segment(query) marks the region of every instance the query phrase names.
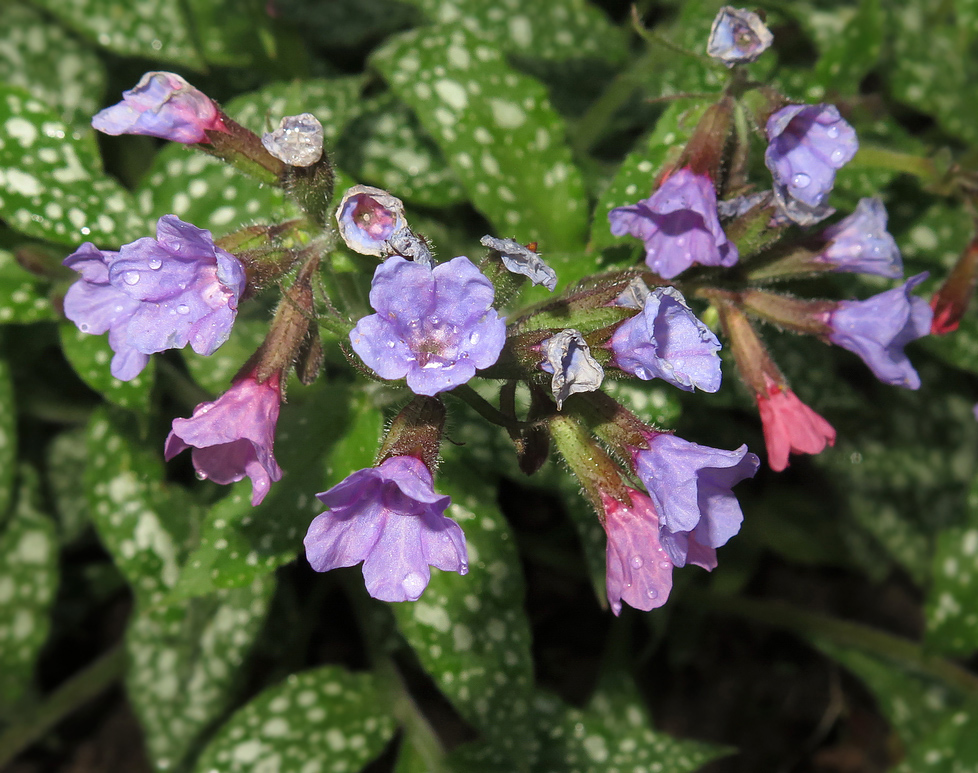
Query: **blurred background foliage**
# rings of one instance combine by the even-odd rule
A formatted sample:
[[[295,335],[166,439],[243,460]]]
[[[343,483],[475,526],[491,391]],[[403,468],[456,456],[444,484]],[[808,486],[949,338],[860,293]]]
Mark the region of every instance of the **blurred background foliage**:
[[[476,254],[483,232],[537,242],[566,287],[586,274],[638,260],[637,242],[609,235],[606,211],[641,197],[691,128],[681,117],[721,89],[725,71],[701,56],[718,2],[639,2],[634,15],[650,33],[636,34],[629,5],[618,0],[130,0],[6,0],[0,7],[0,766],[13,771],[466,771],[957,772],[978,770],[978,489],[974,485],[978,447],[978,314],[968,313],[957,332],[909,347],[924,384],[914,393],[878,384],[851,354],[769,329],[768,341],[798,394],[839,429],[837,446],[737,487],[747,520],[712,574],[683,572],[666,608],[612,618],[603,594],[603,533],[564,471],[552,462],[531,479],[519,474],[509,442],[456,400],[437,483],[468,536],[472,569],[467,577],[437,573],[419,603],[386,605],[365,597],[356,568],[315,576],[298,552],[320,492],[373,460],[380,434],[405,392],[359,379],[327,334],[325,375],[315,386],[291,388],[275,445],[286,475],[259,508],[249,506],[247,481],[227,490],[194,480],[188,460],[162,465],[162,443],[172,419],[222,391],[262,337],[271,302],[261,297],[241,311],[230,342],[211,358],[170,351],[131,383],[110,378],[105,337],[82,336],[59,312],[71,275],[59,262],[83,240],[108,249],[151,233],[167,212],[222,235],[242,226],[280,221],[295,212],[285,198],[205,156],[144,137],[97,138],[88,120],[151,69],[176,70],[258,133],[289,113],[311,111],[322,121],[343,187],[360,181],[392,190],[442,255]],[[978,3],[816,0],[765,5],[776,44],[749,71],[797,101],[837,103],[861,137],[861,153],[839,173],[832,204],[846,212],[863,196],[882,196],[909,274],[930,270],[925,296],[936,288],[975,234],[970,198],[978,138]],[[752,400],[731,370],[720,394],[691,396],[657,385],[618,385],[614,395],[643,416],[707,446],[763,448]],[[360,257],[339,253],[328,281],[364,304],[369,269]],[[862,298],[882,287],[865,279],[831,277],[812,282],[813,293]],[[438,89],[454,80],[484,100],[439,100]]]

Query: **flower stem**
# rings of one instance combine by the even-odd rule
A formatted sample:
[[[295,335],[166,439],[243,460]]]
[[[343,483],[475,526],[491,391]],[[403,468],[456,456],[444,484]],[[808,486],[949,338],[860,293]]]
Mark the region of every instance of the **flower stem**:
[[[488,402],[471,387],[466,384],[457,387],[446,394],[459,398],[488,421],[496,425],[516,432],[525,427],[525,423],[503,413]]]
[[[931,159],[891,150],[878,146],[862,144],[851,162],[852,167],[862,167],[886,169],[911,174],[926,180],[936,180],[939,176],[934,164]]]
[[[77,710],[90,700],[100,694],[123,676],[127,665],[127,654],[123,644],[118,644],[82,671],[73,676],[47,697],[44,702],[25,713],[22,719],[6,729],[0,736],[0,769],[4,768],[19,754],[39,739],[64,718]]]

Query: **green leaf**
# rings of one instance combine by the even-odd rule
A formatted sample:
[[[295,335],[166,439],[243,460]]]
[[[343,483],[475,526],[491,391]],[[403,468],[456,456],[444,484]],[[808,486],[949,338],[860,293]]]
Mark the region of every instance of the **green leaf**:
[[[160,0],[135,0],[122,5],[112,0],[31,0],[37,5],[43,8],[71,28],[116,54],[177,63],[183,66],[200,70],[202,62],[194,44],[189,24],[183,9],[183,4]]]
[[[564,120],[553,110],[542,84],[510,68],[501,52],[459,27],[438,26],[398,36],[373,55],[372,62],[388,81],[394,93],[414,110],[424,128],[435,139],[477,209],[488,217],[499,234],[525,242],[537,241],[546,255],[582,249],[587,218],[583,181],[566,144]]]
[[[331,385],[293,393],[288,404],[283,407],[278,426],[275,449],[277,459],[285,474],[282,480],[274,484],[265,500],[255,508],[250,505],[250,482],[246,480],[234,485],[231,493],[211,507],[202,526],[200,542],[186,561],[173,597],[182,598],[210,593],[216,589],[242,586],[292,560],[302,549],[302,539],[311,521],[323,508],[314,493],[325,490],[325,460],[330,449],[346,432],[354,418],[351,394],[347,387]]]
[[[596,205],[589,246],[589,252],[599,253],[607,247],[621,244],[636,245],[641,244],[632,236],[615,237],[611,234],[608,217],[611,209],[632,204],[651,195],[655,181],[668,162],[674,161],[710,103],[700,99],[681,99],[672,103],[659,119],[651,135],[626,157]],[[593,261],[597,268],[602,267],[602,258],[598,254]],[[582,276],[590,271],[581,270]]]
[[[10,368],[5,359],[0,359],[0,406],[4,407],[0,415],[0,526],[4,523],[7,510],[13,498],[14,477],[17,455],[17,417],[13,385]]]
[[[62,119],[80,130],[90,131],[90,118],[100,107],[105,84],[105,69],[96,54],[59,26],[50,22],[34,10],[24,6],[10,3],[0,7],[0,78],[0,82],[24,89],[40,101],[58,109]]]
[[[21,324],[56,319],[57,315],[49,299],[47,282],[22,268],[17,262],[13,254],[0,249],[0,323],[17,323]]]
[[[79,496],[84,490],[84,477],[89,453],[86,442],[86,432],[83,427],[58,434],[51,443],[47,452],[46,479],[55,507],[59,522],[62,544],[72,543],[91,522],[85,496]]]
[[[494,503],[495,491],[464,452],[449,452],[436,480],[436,489],[453,497],[447,515],[457,521],[464,529],[469,556],[469,574],[462,576],[452,572],[433,571],[431,580],[420,601],[391,605],[399,627],[423,665],[459,712],[521,768],[530,742],[527,724],[532,673],[529,626],[523,611],[523,587],[521,567],[509,527]]]
[[[517,54],[532,58],[555,60],[582,59],[586,58],[616,61],[623,59],[626,53],[625,38],[621,30],[611,24],[604,12],[584,0],[539,0],[533,3],[521,3],[511,0],[501,3],[494,0],[464,0],[460,3],[449,0],[407,0],[423,11],[431,22],[456,24],[509,54]]]
[[[895,769],[893,773],[920,773],[924,771],[934,771],[934,773],[969,773],[978,767],[978,699],[973,699],[959,710],[946,716],[933,734],[912,747],[909,751],[905,760]]]
[[[268,319],[251,319],[243,318],[244,314],[262,310],[246,307],[244,313],[239,313],[228,339],[214,354],[208,356],[200,355],[187,346],[181,353],[190,373],[199,384],[213,394],[218,395],[227,390],[233,378],[262,342],[268,330]]]
[[[203,57],[207,62],[222,66],[245,67],[252,64],[261,48],[260,31],[267,26],[270,18],[263,3],[252,0],[186,0]]]
[[[89,462],[85,475],[85,492],[88,508],[101,541],[132,588],[138,602],[144,606],[158,604],[177,580],[192,525],[192,512],[167,500],[162,483],[163,473],[159,450],[149,447],[120,415],[103,409],[95,413],[89,423],[87,436]]]
[[[884,71],[888,74],[893,96],[918,110],[934,117],[944,130],[970,143],[978,140],[978,63],[970,50],[975,40],[967,27],[960,26],[954,12],[945,5],[931,3],[926,0],[908,0],[902,3],[888,4],[890,55]]]
[[[0,126],[4,127],[0,153],[0,216],[14,229],[26,234],[68,245],[74,245],[86,240],[105,246],[119,245],[143,235],[142,221],[137,217],[131,195],[117,183],[102,174],[93,138],[84,139],[37,98],[22,89],[0,85]]]
[[[224,725],[202,754],[194,770],[198,773],[209,773],[214,770],[229,773],[281,770],[299,773],[354,773],[379,754],[394,732],[394,722],[385,709],[371,675],[363,673],[351,674],[334,665],[288,676],[284,683],[266,690],[240,710]]]
[[[90,387],[110,402],[121,407],[136,411],[146,411],[149,406],[151,393],[155,378],[155,364],[152,356],[144,371],[129,381],[122,381],[111,376],[110,363],[114,353],[108,343],[108,336],[83,333],[71,322],[65,321],[59,325],[60,338],[63,352],[79,377]]]
[[[39,490],[37,474],[31,468],[23,467],[19,499],[6,526],[0,535],[0,710],[5,712],[14,706],[31,685],[36,658],[47,637],[50,625],[49,609],[54,599],[58,581],[58,544],[53,521],[37,509]]]
[[[937,544],[933,560],[932,582],[927,601],[927,642],[934,649],[945,654],[966,656],[978,649],[978,485],[973,484],[967,502],[968,520],[967,525],[943,530],[937,536]]]
[[[821,54],[815,66],[813,78],[827,90],[848,94],[858,94],[860,82],[876,64],[880,56],[883,39],[884,14],[879,0],[860,0],[857,6],[836,5],[829,9],[820,9],[808,4],[796,3],[786,7],[805,28],[814,39]]]
[[[171,144],[160,152],[135,193],[140,211],[149,225],[165,214],[172,214],[220,236],[242,226],[256,222],[273,222],[296,214],[295,208],[287,202],[281,189],[259,184],[218,159]],[[241,124],[260,134],[279,122],[281,117],[310,111],[323,123],[326,146],[331,145],[356,111],[361,78],[317,79],[286,84],[277,84],[237,97],[225,106],[226,112]]]
[[[726,749],[700,742],[675,739],[652,728],[649,715],[629,677],[618,674],[605,678],[584,710],[565,706],[559,698],[541,693],[534,698],[533,706],[541,748],[532,770],[541,773],[557,770],[568,773],[609,773],[627,770],[657,770],[672,773],[692,773],[711,760],[730,752]]]
[[[389,191],[405,201],[423,206],[444,207],[465,201],[464,190],[434,142],[424,131],[411,110],[387,92],[364,103],[362,115],[349,125],[340,144],[338,155],[344,165],[356,178]]]
[[[257,579],[249,586],[190,600],[174,606],[140,608],[130,623],[126,635],[126,645],[131,665],[125,679],[129,700],[139,717],[151,758],[158,771],[171,770],[180,764],[201,740],[208,726],[228,709],[235,690],[240,688],[240,670],[265,619],[275,585],[274,576]]]

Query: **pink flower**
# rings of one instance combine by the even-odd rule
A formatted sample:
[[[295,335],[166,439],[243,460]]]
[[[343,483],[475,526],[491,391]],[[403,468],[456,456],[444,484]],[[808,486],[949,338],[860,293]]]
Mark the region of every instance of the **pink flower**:
[[[223,484],[240,481],[246,476],[252,480],[252,506],[259,505],[268,492],[272,481],[278,481],[283,474],[273,455],[274,435],[281,401],[280,378],[277,374],[262,383],[258,382],[253,373],[236,382],[218,400],[197,405],[190,419],[177,418],[173,421],[172,430],[165,443],[165,459],[169,460],[187,448],[193,448],[192,460],[199,476]]]
[[[768,456],[768,464],[774,471],[782,471],[787,467],[790,453],[818,454],[828,445],[834,445],[836,433],[833,427],[822,417],[806,405],[787,387],[780,387],[772,381],[767,384],[767,394],[757,394],[757,399]]]
[[[99,112],[91,122],[96,130],[114,136],[129,134],[153,136],[185,144],[210,142],[207,131],[229,132],[217,106],[212,100],[180,76],[170,72],[147,72],[133,89],[123,92],[123,101]]]
[[[601,494],[605,513],[604,527],[607,534],[606,563],[606,590],[609,603],[615,615],[620,615],[623,600],[634,608],[647,611],[664,605],[671,591],[673,564],[659,540],[659,520],[651,499],[643,493],[630,489],[631,507],[626,505],[609,496]],[[689,560],[693,561],[692,541]]]

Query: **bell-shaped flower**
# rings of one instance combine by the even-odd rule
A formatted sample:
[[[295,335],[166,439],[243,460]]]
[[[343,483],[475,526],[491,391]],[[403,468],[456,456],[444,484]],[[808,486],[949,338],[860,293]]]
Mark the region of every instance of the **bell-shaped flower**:
[[[147,72],[133,89],[123,92],[123,101],[99,112],[92,120],[92,125],[96,130],[113,136],[125,134],[147,135],[185,144],[210,142],[207,131],[228,132],[217,106],[212,100],[180,76],[169,72]]]
[[[328,509],[313,520],[304,540],[307,559],[314,570],[322,572],[363,562],[362,570],[367,591],[372,597],[385,601],[413,601],[419,598],[430,580],[430,566],[466,575],[468,567],[464,534],[457,523],[444,515],[451,498],[434,493],[432,474],[421,460],[413,456],[392,456],[377,467],[359,470],[318,497]]]
[[[370,186],[356,185],[346,191],[335,213],[340,235],[350,249],[360,254],[385,257],[393,253],[389,241],[397,232],[407,228],[403,202],[386,191]]]
[[[609,603],[615,615],[620,615],[623,600],[634,608],[646,611],[660,607],[667,601],[672,588],[672,574],[674,565],[659,541],[659,519],[652,500],[644,494],[629,488],[630,504],[626,505],[609,496],[601,495],[605,517],[603,523],[607,536],[606,559],[606,590]]]
[[[220,484],[228,484],[250,477],[252,484],[252,505],[258,505],[268,493],[272,482],[282,478],[282,471],[274,458],[273,446],[281,399],[280,378],[278,373],[260,384],[252,374],[237,381],[215,401],[199,404],[189,419],[175,418],[164,448],[165,459],[169,460],[187,448],[191,448],[193,465],[201,479],[209,479]]]
[[[887,230],[887,211],[879,198],[864,198],[859,201],[855,212],[824,231],[821,237],[829,242],[815,260],[833,266],[835,271],[845,271],[875,274],[890,278],[900,278],[903,273],[901,254],[894,239]]]
[[[505,342],[505,324],[492,307],[494,287],[467,257],[457,257],[432,269],[396,256],[377,266],[369,295],[370,305],[377,313],[361,319],[350,333],[351,347],[379,377],[390,380],[405,378],[410,389],[417,394],[432,396],[465,383],[479,370],[496,363]]]
[[[802,402],[791,389],[779,386],[770,380],[766,393],[756,395],[766,446],[769,466],[776,471],[782,471],[787,467],[790,453],[818,454],[828,445],[833,447],[837,432],[824,418]]]
[[[766,128],[769,144],[765,154],[765,163],[772,174],[777,189],[789,198],[798,200],[810,208],[822,207],[833,187],[836,171],[852,159],[859,147],[855,131],[840,115],[836,107],[829,104],[813,105],[790,105],[773,113],[768,120]]]
[[[925,300],[911,294],[912,289],[927,277],[926,272],[909,279],[900,287],[884,292],[862,301],[841,301],[829,315],[828,321],[831,331],[828,336],[830,341],[859,355],[881,382],[916,390],[920,387],[920,378],[904,352],[904,347],[912,341],[930,333],[933,311]]]
[[[117,252],[99,250],[88,242],[63,261],[65,265],[79,272],[82,277],[68,289],[64,303],[65,313],[83,332],[99,334],[108,330],[110,345],[116,353],[111,365],[112,375],[122,380],[131,380],[146,366],[149,354],[190,344],[196,353],[210,355],[227,340],[237,312],[238,301],[246,286],[244,267],[236,257],[215,245],[210,232],[181,221],[175,215],[164,215],[158,223],[156,240],[146,237],[124,246]]]
[[[693,314],[678,291],[671,287],[657,287],[647,294],[642,311],[621,324],[610,339],[609,345],[614,354],[614,362],[622,370],[643,380],[660,378],[686,391],[696,388],[712,393],[719,389],[721,381],[720,359],[717,353],[722,347],[715,334]]]
[[[645,263],[662,278],[671,279],[690,267],[694,263],[711,266],[733,266],[739,258],[736,246],[728,241],[719,221],[715,187],[708,176],[694,173],[689,167],[673,172],[649,198],[632,205],[615,208],[609,214],[612,233],[617,236],[629,234],[644,241],[646,253]]]
[[[773,35],[758,15],[745,9],[737,9],[730,6],[724,6],[719,11],[713,22],[707,46],[707,55],[722,62],[729,68],[737,64],[754,62],[773,43]]]
[[[723,545],[739,531],[743,516],[739,503],[731,488],[745,478],[753,477],[759,467],[759,458],[743,446],[731,452],[697,444],[667,433],[649,434],[647,448],[632,450],[636,473],[646,487],[659,515],[659,540],[674,565],[680,567],[686,565],[692,544],[714,549]]]

